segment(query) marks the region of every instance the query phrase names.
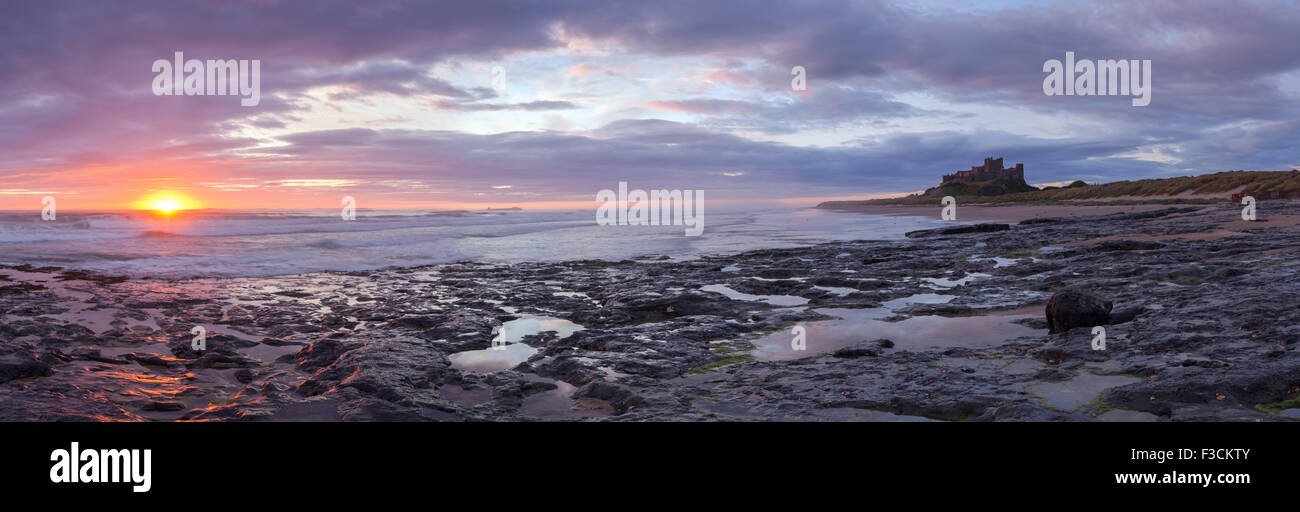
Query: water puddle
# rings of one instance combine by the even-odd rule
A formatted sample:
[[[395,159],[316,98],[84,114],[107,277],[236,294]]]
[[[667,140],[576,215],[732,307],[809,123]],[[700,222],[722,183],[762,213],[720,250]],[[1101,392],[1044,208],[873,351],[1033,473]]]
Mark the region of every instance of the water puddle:
[[[970,273],[959,279],[941,278],[921,278],[921,280],[926,282],[934,287],[947,289],[965,285],[976,279],[990,277],[990,274],[980,273]]]
[[[512,343],[501,347],[465,351],[452,354],[448,356],[451,366],[460,370],[478,373],[489,373],[511,369],[527,360],[539,351],[539,349],[520,343]]]
[[[833,294],[837,296],[844,296],[853,293],[860,291],[854,288],[840,287],[832,287],[814,286],[814,288],[819,290],[826,291]]]
[[[1061,382],[1043,382],[1030,385],[1027,390],[1044,401],[1046,405],[1066,411],[1072,411],[1096,400],[1101,393],[1110,388],[1138,382],[1142,380],[1136,377],[1095,375],[1090,373],[1083,373],[1070,380]]]
[[[521,341],[525,337],[547,331],[552,331],[557,333],[558,338],[565,338],[584,328],[582,326],[564,319],[537,315],[525,315],[520,318],[503,323],[497,336],[493,341],[502,341],[510,343]]]
[[[519,410],[519,415],[555,420],[608,416],[614,412],[612,407],[607,401],[591,398],[573,399],[572,395],[577,388],[572,385],[562,381],[555,381],[557,388],[527,397]]]
[[[465,371],[480,373],[489,373],[513,368],[536,354],[540,350],[520,342],[524,337],[545,332],[555,332],[561,340],[584,328],[580,325],[561,318],[533,315],[526,315],[520,318],[503,323],[493,343],[503,342],[507,345],[455,353],[448,356],[452,367]]]
[[[990,260],[995,262],[994,268],[998,268],[1010,266],[1017,264],[1021,260],[1018,258],[990,257],[971,256],[970,261],[986,261]]]
[[[916,294],[906,297],[886,301],[882,303],[883,307],[892,310],[899,310],[915,304],[946,304],[958,296],[954,295],[948,295],[940,294],[927,293],[923,294]]]
[[[552,296],[563,297],[567,297],[580,298],[585,299],[599,305],[598,301],[592,298],[583,292],[561,291],[552,292]]]
[[[752,354],[758,360],[790,360],[833,351],[865,341],[883,338],[893,341],[897,349],[909,349],[939,347],[969,347],[995,345],[1014,338],[1040,335],[1044,332],[1014,322],[1026,318],[1035,318],[1039,315],[995,313],[990,315],[961,317],[916,316],[895,322],[883,321],[895,315],[887,308],[852,309],[842,308],[815,308],[817,312],[840,319],[805,323],[806,350],[796,351],[791,348],[792,335],[789,330],[778,331],[755,341],[756,348]]]
[[[810,301],[805,298],[797,296],[779,295],[753,295],[739,292],[721,284],[705,285],[699,289],[702,291],[717,293],[721,294],[733,300],[761,302],[779,306],[797,306],[806,304]]]

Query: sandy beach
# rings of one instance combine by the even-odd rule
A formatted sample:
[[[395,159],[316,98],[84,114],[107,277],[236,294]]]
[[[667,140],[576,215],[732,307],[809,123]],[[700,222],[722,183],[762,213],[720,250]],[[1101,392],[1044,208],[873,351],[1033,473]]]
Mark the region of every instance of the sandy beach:
[[[1171,206],[1162,204],[1102,206],[1086,205],[1017,205],[1007,206],[973,205],[965,206],[958,203],[956,220],[962,222],[1003,222],[1012,223],[1034,218],[1092,216],[1120,213],[1135,213],[1163,209]],[[921,216],[933,219],[941,219],[942,206],[937,204],[933,206],[891,205],[858,205],[842,208],[834,208],[835,211],[849,211],[870,214],[908,216]]]

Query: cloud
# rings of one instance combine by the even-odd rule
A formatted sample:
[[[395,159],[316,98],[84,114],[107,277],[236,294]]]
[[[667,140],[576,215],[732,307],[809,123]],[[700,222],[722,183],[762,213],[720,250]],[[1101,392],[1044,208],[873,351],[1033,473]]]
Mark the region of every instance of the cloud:
[[[401,179],[454,192],[511,183],[515,192],[577,196],[617,178],[712,185],[733,194],[763,196],[822,191],[913,190],[931,185],[938,175],[995,155],[1026,163],[1032,181],[1126,179],[1229,169],[1278,169],[1295,165],[1300,129],[1300,45],[1293,44],[1300,13],[1293,5],[1265,0],[1233,3],[1161,0],[1139,3],[1077,3],[968,11],[918,9],[883,1],[667,1],[630,5],[579,1],[438,3],[400,0],[360,3],[283,0],[275,2],[6,2],[0,9],[0,91],[0,190],[48,190],[189,174],[227,190],[248,190],[248,183],[301,183],[305,180],[341,180],[353,187]],[[177,51],[192,58],[262,59],[262,102],[246,109],[228,97],[154,97],[148,89],[151,62]],[[1134,108],[1121,98],[1047,97],[1041,91],[1043,60],[1062,58],[1067,50],[1083,58],[1151,59],[1155,78],[1151,107]],[[458,79],[451,71],[512,58],[510,96]],[[753,133],[803,141],[834,132],[854,143],[800,146],[741,137]],[[372,123],[323,115],[349,101],[380,112]],[[808,91],[790,91],[790,67],[807,68]],[[561,131],[517,131],[516,125],[564,127]],[[486,117],[505,122],[472,126]]]
[[[576,104],[568,101],[544,100],[515,103],[479,103],[438,100],[430,103],[436,108],[446,110],[469,111],[506,111],[511,110],[534,111],[569,110],[579,108]]]

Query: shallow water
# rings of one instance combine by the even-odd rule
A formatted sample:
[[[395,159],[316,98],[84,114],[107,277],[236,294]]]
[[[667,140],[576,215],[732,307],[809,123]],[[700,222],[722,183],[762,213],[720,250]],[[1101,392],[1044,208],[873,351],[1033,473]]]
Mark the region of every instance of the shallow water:
[[[524,401],[519,411],[520,415],[538,417],[544,419],[567,419],[606,416],[613,413],[613,408],[606,402],[602,400],[589,398],[577,399],[572,398],[572,394],[576,391],[577,387],[562,381],[555,381],[555,389],[529,396]]]
[[[837,296],[843,296],[854,293],[860,291],[854,288],[840,287],[832,287],[814,286],[814,288],[819,290],[826,291],[833,294]]]
[[[506,370],[519,365],[537,353],[539,349],[520,343],[511,343],[501,347],[493,347],[486,349],[464,351],[448,355],[452,367],[465,371],[480,373],[488,373]]]
[[[889,300],[882,303],[883,307],[893,310],[898,310],[914,304],[942,304],[947,303],[956,298],[956,295],[950,295],[927,293],[922,294],[916,294],[902,298]]]
[[[924,281],[934,287],[945,289],[965,285],[977,279],[991,277],[991,274],[979,273],[970,273],[958,279],[946,278],[920,278]]]
[[[1036,318],[1038,315],[1016,314],[996,314],[964,317],[916,316],[895,322],[883,321],[895,314],[887,308],[852,309],[842,308],[816,308],[817,312],[839,319],[804,323],[806,350],[798,351],[791,348],[792,330],[782,330],[754,341],[756,348],[751,355],[760,360],[790,360],[831,352],[861,342],[883,338],[893,341],[897,350],[937,347],[968,347],[994,345],[1019,337],[1041,335],[1045,332],[1013,322],[1027,318]]]
[[[448,356],[453,368],[480,373],[488,373],[510,369],[525,361],[540,350],[520,342],[523,338],[543,332],[556,332],[558,338],[565,338],[578,331],[583,330],[582,326],[564,319],[537,315],[524,315],[523,317],[503,323],[492,343],[505,343],[505,345],[490,347],[486,349],[463,351]]]
[[[797,296],[781,295],[753,295],[740,292],[720,284],[713,284],[700,287],[701,291],[718,293],[734,300],[765,302],[773,305],[782,306],[797,306],[807,304],[809,299]]]
[[[498,334],[493,341],[503,341],[509,343],[521,341],[524,337],[549,331],[556,332],[558,338],[565,338],[578,331],[583,330],[582,326],[567,320],[553,317],[536,315],[524,315],[517,319],[508,321],[503,323]]]
[[[902,238],[905,232],[939,226],[940,221],[914,216],[869,215],[813,209],[773,208],[745,211],[712,211],[703,218],[704,230],[700,236],[684,236],[683,226],[599,226],[592,210],[501,211],[358,210],[356,221],[342,221],[337,208],[313,210],[188,210],[164,217],[145,211],[60,212],[57,221],[43,222],[29,212],[0,212],[0,264],[57,265],[139,277],[252,276],[285,275],[330,270],[370,270],[394,266],[405,267],[465,260],[503,263],[583,259],[622,260],[651,255],[668,255],[675,259],[690,259],[705,254],[727,254],[751,250],[799,247],[828,241]]]
[[[1068,411],[1073,411],[1097,399],[1102,392],[1111,388],[1141,381],[1138,377],[1097,375],[1089,373],[1082,373],[1072,379],[1060,382],[1044,382],[1032,384],[1027,388],[1030,392],[1044,400],[1049,406]]]

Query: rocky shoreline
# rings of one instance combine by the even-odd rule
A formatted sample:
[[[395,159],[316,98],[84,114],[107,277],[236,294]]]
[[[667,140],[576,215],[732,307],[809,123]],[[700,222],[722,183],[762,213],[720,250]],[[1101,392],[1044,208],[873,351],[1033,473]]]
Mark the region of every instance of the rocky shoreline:
[[[73,270],[25,266],[0,269],[0,421],[168,421],[173,420],[368,421],[1293,421],[1300,413],[1300,357],[1292,346],[1300,336],[1300,289],[1291,282],[1300,270],[1300,204],[1260,203],[1259,222],[1242,222],[1236,206],[1193,206],[1095,216],[1033,219],[1014,224],[917,232],[905,240],[844,242],[688,260],[585,261],[504,265],[471,262],[363,272],[328,272],[268,278],[164,280],[117,278]],[[1051,335],[1044,309],[1054,294],[1068,288],[1086,289],[1112,304],[1104,350],[1094,350],[1090,325]],[[206,330],[205,351],[192,349],[195,326]]]

